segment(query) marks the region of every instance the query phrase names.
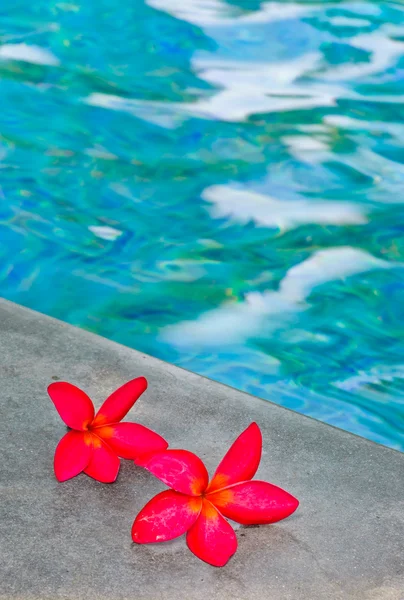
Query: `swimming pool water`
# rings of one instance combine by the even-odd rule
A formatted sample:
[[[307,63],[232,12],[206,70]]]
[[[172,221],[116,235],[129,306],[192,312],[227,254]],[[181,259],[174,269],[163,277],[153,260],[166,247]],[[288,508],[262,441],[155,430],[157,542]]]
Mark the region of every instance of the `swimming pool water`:
[[[0,9],[0,295],[199,373],[397,449],[404,449],[404,6],[402,2],[211,0],[98,0],[3,0]]]

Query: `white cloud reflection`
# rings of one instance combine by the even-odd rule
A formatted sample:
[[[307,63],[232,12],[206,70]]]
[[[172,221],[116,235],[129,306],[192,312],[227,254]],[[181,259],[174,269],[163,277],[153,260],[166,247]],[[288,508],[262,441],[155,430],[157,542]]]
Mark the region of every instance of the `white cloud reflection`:
[[[48,50],[38,46],[22,43],[20,44],[5,44],[0,47],[0,59],[21,61],[36,64],[50,66],[57,66],[61,63],[58,58]]]
[[[310,7],[300,5],[302,4],[292,3],[286,4],[272,1],[264,4],[257,10],[249,12],[245,12],[219,0],[147,0],[148,5],[158,10],[169,13],[177,18],[202,27],[207,26],[220,26],[259,23],[265,23],[289,19],[308,13],[309,9],[314,10],[316,6]]]
[[[359,273],[377,269],[387,269],[403,265],[390,263],[374,257],[365,251],[349,247],[337,247],[318,251],[306,260],[288,270],[285,276],[280,283],[278,291],[259,292],[247,294],[244,302],[223,305],[218,308],[203,314],[197,319],[165,328],[162,332],[162,338],[174,346],[208,348],[236,344],[263,333],[269,334],[284,326],[293,315],[306,308],[305,301],[315,287],[334,280],[342,279]]]
[[[123,232],[112,227],[108,226],[89,226],[88,229],[96,236],[102,239],[109,241],[114,241],[121,236]]]
[[[239,223],[247,223],[252,221],[261,226],[272,228],[277,228],[289,230],[305,224],[336,225],[344,225],[365,224],[367,220],[364,207],[352,203],[320,200],[308,200],[301,198],[297,200],[281,200],[265,195],[254,192],[233,188],[223,185],[216,185],[204,190],[202,197],[212,205],[208,212],[215,218],[227,217]]]

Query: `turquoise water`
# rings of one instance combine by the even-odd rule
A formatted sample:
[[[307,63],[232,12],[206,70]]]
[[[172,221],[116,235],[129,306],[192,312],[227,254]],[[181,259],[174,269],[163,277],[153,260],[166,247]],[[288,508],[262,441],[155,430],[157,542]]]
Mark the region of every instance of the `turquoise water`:
[[[66,0],[3,0],[0,9],[0,64],[1,86],[0,137],[0,295],[202,374],[387,445],[404,451],[404,4],[400,2],[262,2],[258,0],[134,0]]]

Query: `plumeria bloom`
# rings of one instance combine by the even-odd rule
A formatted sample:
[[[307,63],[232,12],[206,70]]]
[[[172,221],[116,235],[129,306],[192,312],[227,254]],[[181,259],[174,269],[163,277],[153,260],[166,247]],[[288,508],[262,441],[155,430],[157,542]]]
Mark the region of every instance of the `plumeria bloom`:
[[[95,415],[93,403],[87,394],[77,387],[67,382],[52,383],[48,388],[48,392],[61,418],[71,430],[61,439],[55,451],[54,464],[55,475],[58,481],[65,481],[83,472],[101,482],[111,483],[116,480],[120,466],[120,458],[134,459],[142,454],[166,449],[168,444],[161,436],[140,424],[124,422],[120,422],[147,387],[147,380],[142,376],[123,385],[109,396]]]
[[[214,566],[224,566],[237,549],[237,539],[233,529],[225,517],[245,525],[274,523],[291,515],[298,507],[298,500],[279,487],[263,481],[251,481],[259,466],[262,448],[262,437],[258,424],[252,423],[237,439],[222,460],[210,482],[205,466],[195,454],[185,450],[167,450],[135,459],[136,465],[143,466],[172,489],[162,492],[149,501],[136,517],[132,529],[132,540],[138,544],[168,541],[187,532],[186,540],[189,548],[197,557]]]

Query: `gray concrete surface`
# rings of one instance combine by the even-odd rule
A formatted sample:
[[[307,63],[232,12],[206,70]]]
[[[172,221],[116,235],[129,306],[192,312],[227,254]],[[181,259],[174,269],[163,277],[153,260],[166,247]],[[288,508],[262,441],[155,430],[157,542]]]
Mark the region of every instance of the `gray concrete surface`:
[[[398,453],[164,363],[68,325],[0,300],[0,445],[0,599],[37,600],[165,600],[267,599],[279,600],[404,600],[404,454]],[[132,521],[145,502],[164,487],[149,474],[125,460],[117,483],[105,486],[83,475],[59,485],[53,475],[52,463],[55,446],[65,430],[46,393],[48,383],[58,379],[68,380],[86,389],[98,406],[115,387],[140,374],[149,378],[149,388],[131,412],[130,418],[160,431],[173,445],[197,452],[213,470],[232,441],[254,419],[263,430],[264,452],[258,476],[286,488],[302,501],[299,510],[289,519],[275,525],[238,529],[239,551],[225,568],[219,570],[202,563],[187,550],[184,539],[156,546],[133,546],[130,535]]]

